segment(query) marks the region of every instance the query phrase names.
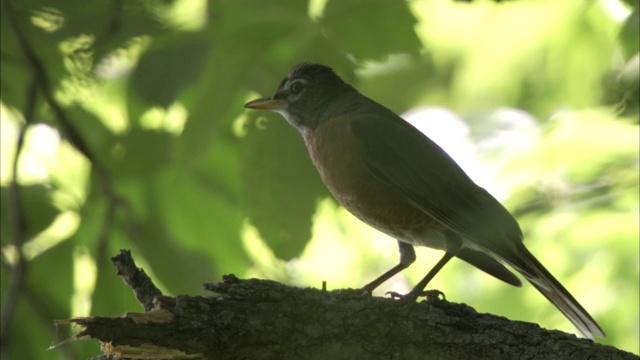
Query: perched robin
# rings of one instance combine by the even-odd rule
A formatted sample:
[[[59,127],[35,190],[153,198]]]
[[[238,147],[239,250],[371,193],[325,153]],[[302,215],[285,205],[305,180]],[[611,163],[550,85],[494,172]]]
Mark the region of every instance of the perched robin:
[[[523,283],[502,264],[508,264],[519,272],[552,303],[588,338],[606,336],[597,323],[575,299],[526,248],[522,241],[523,236],[518,224],[509,212],[488,192],[474,183],[446,152],[430,139],[390,110],[361,94],[335,74],[331,68],[320,64],[304,63],[295,66],[281,83],[273,96],[255,100],[243,105],[247,108],[270,110],[280,113],[302,136],[312,160],[325,184],[340,204],[365,223],[397,239],[400,253],[400,263],[362,288],[370,292],[391,277],[406,268],[416,260],[414,245],[425,246],[446,251],[444,255],[434,267],[404,298],[414,299],[425,294],[425,286],[449,260],[455,256],[509,284],[520,287]]]

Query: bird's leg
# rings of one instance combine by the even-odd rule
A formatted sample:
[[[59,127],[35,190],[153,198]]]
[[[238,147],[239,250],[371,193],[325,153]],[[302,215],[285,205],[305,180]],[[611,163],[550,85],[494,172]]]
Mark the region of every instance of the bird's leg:
[[[455,253],[450,252],[446,251],[444,255],[419,283],[418,282],[410,292],[402,297],[403,300],[408,301],[415,301],[418,297],[423,296],[432,297],[436,297],[440,294],[442,294],[444,299],[444,294],[437,290],[424,290],[428,284],[449,260],[455,256]]]
[[[459,251],[462,245],[462,240],[459,235],[451,231],[445,232],[446,240],[446,250],[444,255],[426,275],[421,281],[417,283],[409,293],[403,296],[396,293],[389,294],[394,298],[402,298],[403,301],[415,301],[419,296],[433,297],[437,297],[441,294],[445,298],[443,293],[438,290],[424,290],[427,285],[435,276]]]
[[[398,240],[398,243],[400,255],[400,260],[399,264],[395,266],[374,280],[363,287],[362,289],[370,293],[376,288],[384,282],[396,274],[400,272],[408,267],[414,262],[416,258],[415,251],[413,245]]]

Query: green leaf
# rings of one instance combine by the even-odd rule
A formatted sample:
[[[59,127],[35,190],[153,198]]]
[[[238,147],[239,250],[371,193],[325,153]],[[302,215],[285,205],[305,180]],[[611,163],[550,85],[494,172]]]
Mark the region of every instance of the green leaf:
[[[295,0],[288,0],[276,3],[255,1],[249,2],[225,0],[217,2],[210,15],[215,19],[207,30],[207,40],[213,47],[204,70],[193,89],[194,95],[184,101],[190,106],[189,118],[182,134],[178,157],[188,162],[198,159],[208,152],[220,132],[231,125],[231,121],[243,111],[242,105],[247,86],[255,90],[257,82],[255,77],[247,75],[260,74],[277,80],[269,81],[269,87],[275,87],[290,65],[282,65],[282,59],[278,56],[278,62],[283,71],[274,73],[271,67],[270,51],[276,52],[283,39],[300,33],[310,23],[306,11],[306,3]]]
[[[158,105],[166,108],[174,102],[184,88],[196,80],[204,69],[209,50],[209,42],[203,37],[196,34],[191,36],[180,36],[167,43],[165,42],[155,43],[141,58],[132,76],[131,83],[131,89],[150,105]]]
[[[26,96],[26,92],[32,82],[34,77],[29,68],[25,62],[26,61],[16,40],[16,36],[4,10],[0,14],[0,51],[2,54],[2,65],[0,68],[0,87],[2,95],[2,102],[9,106],[24,110],[27,102]]]
[[[140,260],[145,260],[148,266],[145,270],[148,274],[152,274],[159,284],[165,287],[165,291],[172,295],[202,293],[202,284],[209,281],[216,277],[210,274],[219,275],[217,265],[210,253],[188,245],[194,241],[200,241],[203,247],[211,244],[210,239],[214,238],[219,240],[239,243],[236,239],[223,238],[212,230],[220,230],[215,227],[215,219],[211,214],[206,218],[212,225],[208,227],[201,225],[204,220],[199,214],[176,203],[170,206],[175,206],[175,211],[182,211],[183,216],[188,216],[191,221],[190,225],[199,225],[192,230],[187,227],[171,227],[175,222],[165,218],[156,217],[154,213],[148,214],[144,219],[140,219],[138,230],[135,234],[135,248]],[[236,260],[231,253],[223,249],[212,247],[212,251],[217,251],[219,256],[224,256]],[[128,238],[122,237],[128,242],[132,240],[130,236]],[[112,255],[118,253],[112,248]],[[192,236],[201,233],[202,237]],[[106,282],[112,282],[112,279],[105,279]],[[224,217],[225,213],[219,216]]]
[[[65,108],[65,113],[67,118],[80,137],[84,140],[93,156],[102,164],[110,162],[114,152],[118,139],[116,135],[95,115],[89,112],[85,109],[75,105]],[[59,126],[57,122],[50,122],[51,126]],[[61,129],[63,135],[67,135],[64,129]]]
[[[311,236],[312,217],[315,211],[318,198],[328,195],[327,191],[311,161],[301,138],[285,121],[274,114],[267,123],[265,129],[252,128],[246,139],[246,151],[244,160],[243,193],[244,197],[243,206],[252,224],[257,227],[261,236],[279,258],[288,260],[300,255]]]
[[[422,46],[414,30],[417,20],[409,8],[407,2],[388,0],[374,2],[363,0],[352,1],[330,0],[327,4],[321,22],[323,28],[331,39],[342,46],[343,51],[353,56],[358,60],[375,59],[383,59],[390,54],[397,53],[417,54]]]
[[[27,342],[31,344],[28,349],[13,345],[12,350],[17,352],[16,358],[43,358],[47,348],[53,344],[58,343],[69,338],[71,331],[69,326],[55,326],[54,320],[68,319],[71,315],[70,300],[71,296],[74,292],[73,281],[73,243],[65,241],[38,256],[29,262],[25,274],[24,285],[25,287],[19,298],[13,329],[17,330],[12,335],[12,340],[18,343]]]
[[[133,128],[130,132],[124,135],[116,148],[116,154],[112,160],[113,162],[112,170],[114,175],[120,178],[147,177],[153,176],[157,170],[162,168],[170,163],[172,152],[172,145],[174,140],[171,134],[165,132],[153,130],[145,130],[138,128]]]
[[[47,228],[59,213],[59,211],[53,204],[51,197],[51,189],[43,185],[27,185],[19,187],[20,202],[21,212],[24,218],[24,240],[28,240]],[[11,222],[12,218],[15,214],[15,210],[10,203],[9,192],[9,188],[2,186],[1,193],[2,195],[0,201],[2,208],[0,215],[2,226],[2,244],[4,245],[10,242],[10,238],[13,228]]]
[[[199,285],[225,273],[243,272],[246,259],[239,232],[243,221],[237,202],[237,190],[229,187],[225,178],[235,173],[220,167],[212,167],[209,174],[199,169],[188,172],[178,171],[168,173],[159,179],[153,216],[164,228],[164,235],[153,243],[147,244],[149,250],[155,249],[154,256],[161,260],[179,262],[191,273],[185,272],[183,275],[197,281]],[[167,282],[171,281],[175,285],[186,282],[174,274],[164,273]],[[174,248],[158,241],[168,237],[182,248],[164,252]],[[183,291],[194,291],[194,288],[186,289],[182,286]],[[159,245],[164,247],[163,251],[158,252]]]
[[[128,2],[104,0],[71,0],[57,1],[36,0],[28,2],[29,12],[37,16],[45,15],[45,17],[55,16],[60,18],[62,26],[48,33],[54,45],[62,41],[81,35],[87,35],[94,38],[94,59],[100,59],[111,51],[125,46],[130,39],[144,35],[157,35],[167,30],[158,15],[165,6],[171,6],[172,1],[165,2],[157,0],[138,2]]]
[[[74,264],[73,260],[74,246],[73,242],[66,240],[41,254],[29,262],[26,282],[32,291],[37,291],[43,299],[46,299],[46,306],[51,320],[68,318],[70,315],[70,308],[69,295],[74,292],[73,278]],[[51,277],[47,276],[54,269],[56,273],[55,282]]]
[[[27,111],[26,106],[31,102],[30,95],[35,97],[34,105],[37,109],[43,98],[39,93],[37,87],[32,94],[28,94],[32,86],[39,77],[40,73],[44,73],[51,87],[55,88],[63,77],[64,71],[61,57],[58,52],[57,43],[51,40],[50,36],[41,29],[35,27],[26,20],[28,9],[20,8],[12,10],[15,24],[18,28],[19,36],[9,20],[5,18],[7,11],[2,11],[1,40],[1,49],[3,61],[0,70],[1,75],[2,102],[8,105],[13,106],[24,112]],[[25,53],[24,46],[29,48],[32,53]],[[27,43],[22,45],[21,41]]]

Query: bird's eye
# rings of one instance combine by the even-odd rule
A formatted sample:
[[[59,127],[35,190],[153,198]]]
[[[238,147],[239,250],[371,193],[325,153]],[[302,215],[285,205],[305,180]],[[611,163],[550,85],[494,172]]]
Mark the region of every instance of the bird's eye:
[[[304,83],[298,81],[291,84],[290,91],[293,94],[297,94],[301,93],[304,89]]]

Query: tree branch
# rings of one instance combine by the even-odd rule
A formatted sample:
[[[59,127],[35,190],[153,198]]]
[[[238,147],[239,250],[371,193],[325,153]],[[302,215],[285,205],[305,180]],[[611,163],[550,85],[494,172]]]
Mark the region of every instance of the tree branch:
[[[117,270],[117,274],[122,278],[125,283],[133,289],[139,302],[141,303],[147,312],[153,310],[155,306],[154,301],[155,297],[162,296],[161,291],[156,287],[151,279],[146,274],[143,269],[137,267],[131,255],[130,250],[121,250],[119,254],[111,258],[111,260]]]
[[[532,323],[519,322],[488,314],[480,314],[467,305],[431,299],[416,304],[385,298],[373,297],[358,290],[325,291],[311,288],[297,288],[266,280],[242,280],[227,274],[221,283],[204,285],[208,289],[216,292],[217,296],[154,296],[152,309],[145,313],[127,313],[119,317],[100,317],[78,318],[67,321],[85,327],[75,338],[100,339],[104,353],[121,358],[150,359],[160,357],[167,359],[423,359],[427,356],[432,359],[638,359],[635,355],[558,331],[547,331]],[[137,273],[137,267],[134,271],[118,269],[118,273]],[[125,258],[131,254],[121,253]]]

